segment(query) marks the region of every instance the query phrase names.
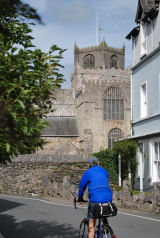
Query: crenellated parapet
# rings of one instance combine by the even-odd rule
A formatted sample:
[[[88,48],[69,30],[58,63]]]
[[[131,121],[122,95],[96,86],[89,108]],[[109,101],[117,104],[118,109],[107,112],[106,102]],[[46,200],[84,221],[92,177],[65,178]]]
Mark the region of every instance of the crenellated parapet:
[[[125,43],[122,48],[115,48],[107,45],[106,41],[104,40],[102,41],[101,41],[99,45],[95,46],[87,47],[83,48],[79,48],[75,42],[74,49],[74,53],[84,53],[97,51],[102,50],[111,51],[109,52],[116,53],[125,54]]]

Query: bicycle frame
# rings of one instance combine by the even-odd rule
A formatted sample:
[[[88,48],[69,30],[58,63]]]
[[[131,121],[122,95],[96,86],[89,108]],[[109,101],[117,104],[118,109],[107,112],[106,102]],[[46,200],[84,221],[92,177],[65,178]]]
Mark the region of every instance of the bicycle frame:
[[[111,227],[109,226],[107,217],[104,218],[100,217],[101,218],[97,218],[98,222],[97,226],[96,224],[95,232],[96,238],[103,238],[104,236],[103,237],[104,228],[105,226],[105,229],[107,232],[108,228],[111,233],[113,238],[116,238],[116,236],[115,236],[113,231]],[[76,200],[76,198],[74,198],[74,206],[76,210],[77,208],[76,203],[80,201]],[[84,221],[86,225],[87,223],[87,218],[85,218],[83,219],[81,224],[83,224]],[[89,202],[84,200],[83,200],[83,202]],[[106,234],[108,238],[108,231]]]
[[[102,218],[99,218],[98,220],[98,224],[96,228],[97,228],[97,232],[95,229],[95,234],[97,237],[98,238],[103,238],[103,232],[102,234],[103,231],[101,223],[102,223]]]

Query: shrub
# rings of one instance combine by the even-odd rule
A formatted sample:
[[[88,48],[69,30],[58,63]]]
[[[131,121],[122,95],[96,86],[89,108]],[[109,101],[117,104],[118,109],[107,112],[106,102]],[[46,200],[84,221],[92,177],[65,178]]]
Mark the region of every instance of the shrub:
[[[110,150],[106,149],[106,150],[101,151],[97,153],[94,153],[94,157],[95,156],[99,159],[100,165],[101,166],[106,169],[109,175],[109,182],[113,184],[118,184],[118,175],[117,158],[117,154],[112,150]]]

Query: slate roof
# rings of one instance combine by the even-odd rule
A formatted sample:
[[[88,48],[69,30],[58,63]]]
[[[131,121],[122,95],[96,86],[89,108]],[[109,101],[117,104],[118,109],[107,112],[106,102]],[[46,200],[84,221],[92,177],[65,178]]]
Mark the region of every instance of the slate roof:
[[[140,0],[142,8],[144,12],[144,13],[148,13],[151,9],[155,7],[155,0]]]
[[[126,39],[130,40],[132,38],[130,37],[135,37],[139,34],[140,28],[140,26],[138,26],[134,28],[126,37]]]
[[[156,2],[158,1],[154,0],[139,0],[138,3],[136,17],[135,21],[138,22],[141,18],[143,13],[144,15],[150,12],[152,8],[153,10],[156,6]]]
[[[160,0],[138,0],[138,4],[137,9],[135,21],[137,24],[140,23],[141,19],[144,22],[150,22],[150,19],[154,19],[154,18],[158,13],[159,10],[158,5],[160,2]],[[139,32],[140,29],[139,26],[138,26],[133,29],[132,30],[126,37],[126,39],[130,40],[132,36],[133,37],[136,37]]]
[[[42,136],[78,136],[79,134],[78,129],[77,122],[75,117],[47,117],[49,118],[43,120],[47,120],[50,124],[49,127],[46,128],[42,130]]]

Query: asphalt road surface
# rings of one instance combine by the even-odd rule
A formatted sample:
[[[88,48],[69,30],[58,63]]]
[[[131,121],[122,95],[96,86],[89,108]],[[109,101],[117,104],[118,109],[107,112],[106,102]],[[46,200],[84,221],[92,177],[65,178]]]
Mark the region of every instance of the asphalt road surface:
[[[81,219],[85,216],[86,212],[86,208],[80,208],[77,210],[74,209],[72,205],[65,205],[59,202],[48,202],[44,200],[38,199],[15,197],[0,195],[0,238],[78,238],[78,230]],[[140,213],[119,211],[117,216],[109,219],[109,222],[115,232],[117,238],[160,238],[160,215],[155,215]]]

